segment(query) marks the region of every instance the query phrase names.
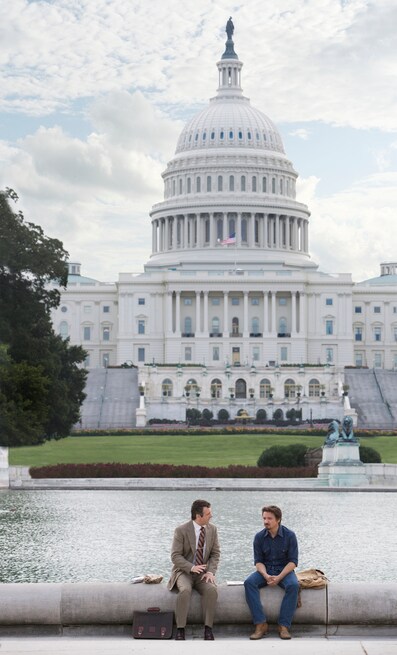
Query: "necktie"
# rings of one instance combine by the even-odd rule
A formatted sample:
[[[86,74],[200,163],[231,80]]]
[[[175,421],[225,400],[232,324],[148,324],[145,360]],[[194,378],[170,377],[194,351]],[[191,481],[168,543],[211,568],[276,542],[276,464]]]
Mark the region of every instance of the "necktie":
[[[201,526],[198,542],[196,554],[196,565],[202,565],[203,563],[203,552],[205,540],[205,528]]]

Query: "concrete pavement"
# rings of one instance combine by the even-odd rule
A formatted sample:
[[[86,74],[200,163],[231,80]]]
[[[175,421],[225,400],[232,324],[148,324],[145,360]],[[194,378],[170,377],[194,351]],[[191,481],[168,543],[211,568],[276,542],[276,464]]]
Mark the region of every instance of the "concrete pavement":
[[[154,654],[173,655],[178,652],[189,655],[203,655],[203,651],[215,655],[250,655],[258,652],[275,655],[397,655],[397,638],[323,637],[296,637],[290,641],[283,642],[275,635],[271,635],[257,643],[241,637],[231,638],[220,638],[205,645],[201,639],[186,640],[183,644],[173,640],[165,641],[137,640],[127,637],[89,637],[81,638],[59,637],[14,637],[0,638],[0,655],[136,655],[150,655]]]

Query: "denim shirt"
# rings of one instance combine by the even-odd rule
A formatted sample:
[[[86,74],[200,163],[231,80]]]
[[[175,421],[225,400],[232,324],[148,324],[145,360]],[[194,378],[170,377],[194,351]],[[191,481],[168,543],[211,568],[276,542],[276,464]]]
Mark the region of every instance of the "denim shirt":
[[[294,562],[297,566],[298,562],[298,548],[297,539],[295,533],[281,524],[276,535],[273,539],[266,528],[259,532],[255,535],[253,547],[254,549],[254,564],[263,563],[267,571],[270,575],[278,575],[289,562]]]

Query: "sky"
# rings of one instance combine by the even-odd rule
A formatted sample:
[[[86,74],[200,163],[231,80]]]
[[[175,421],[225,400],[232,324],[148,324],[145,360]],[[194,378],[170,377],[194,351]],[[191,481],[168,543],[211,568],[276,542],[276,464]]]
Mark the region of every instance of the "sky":
[[[150,0],[14,0],[0,3],[0,188],[12,187],[20,197],[17,209],[23,210],[26,220],[42,225],[47,235],[61,239],[72,260],[82,263],[82,274],[107,282],[117,280],[119,272],[140,272],[150,256],[151,243],[150,208],[164,197],[161,173],[173,155],[182,126],[214,97],[218,81],[216,64],[224,50],[226,20],[233,16],[235,49],[243,65],[242,86],[251,103],[277,123],[287,153],[299,175],[297,198],[310,208],[310,249],[313,260],[327,273],[352,273],[354,282],[377,276],[380,262],[397,260],[397,0],[229,0]]]

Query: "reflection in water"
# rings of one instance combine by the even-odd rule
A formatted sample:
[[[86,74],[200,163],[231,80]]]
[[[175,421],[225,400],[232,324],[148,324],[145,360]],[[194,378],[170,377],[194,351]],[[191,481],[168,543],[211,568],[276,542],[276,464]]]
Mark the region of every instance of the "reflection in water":
[[[169,553],[174,527],[190,518],[190,505],[195,498],[203,496],[213,504],[214,523],[218,526],[222,552],[218,581],[244,579],[252,570],[252,542],[254,533],[262,528],[260,508],[265,504],[277,504],[283,509],[283,522],[297,533],[300,547],[300,568],[314,566],[324,571],[332,581],[368,581],[368,563],[376,561],[376,581],[397,581],[397,532],[391,525],[395,495],[386,493],[341,492],[335,493],[314,492],[154,491],[0,491],[0,550],[2,562],[0,582],[127,581],[138,574],[159,573],[168,578],[171,568]],[[382,548],[379,560],[379,543]]]

